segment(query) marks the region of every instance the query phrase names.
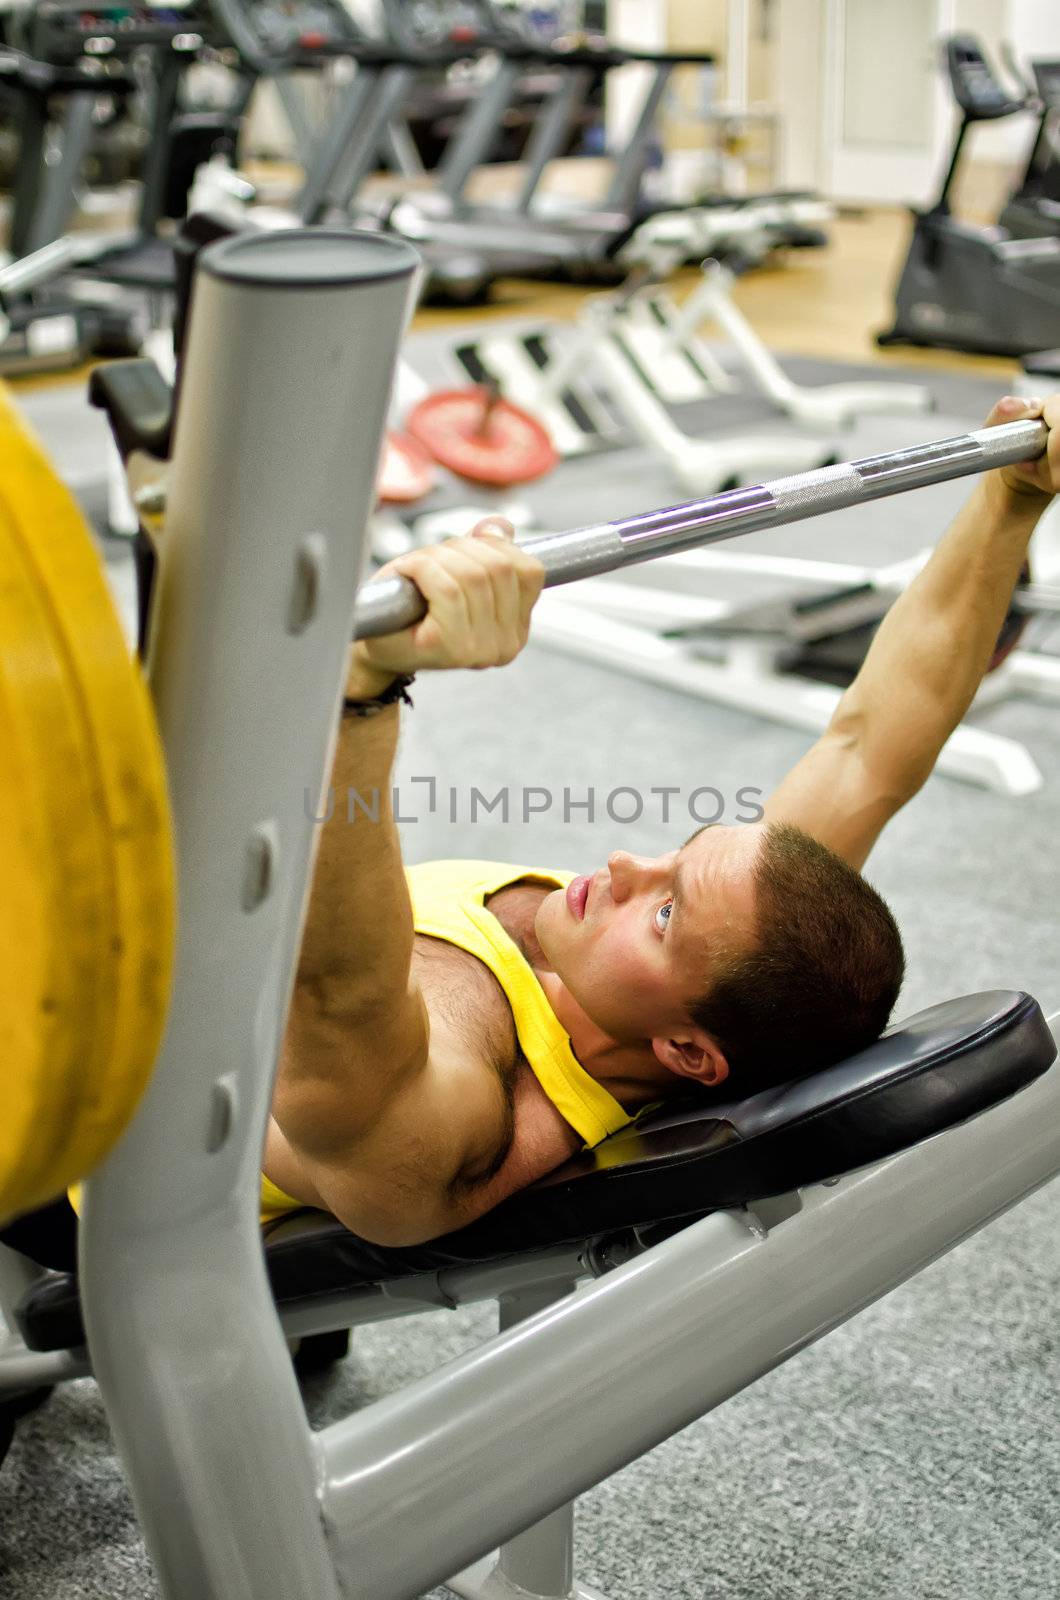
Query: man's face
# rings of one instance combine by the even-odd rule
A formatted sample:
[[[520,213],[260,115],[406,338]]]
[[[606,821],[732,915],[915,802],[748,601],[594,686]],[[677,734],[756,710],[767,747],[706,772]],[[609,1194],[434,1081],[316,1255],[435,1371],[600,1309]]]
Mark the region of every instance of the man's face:
[[[707,827],[692,836],[680,849],[658,858],[642,858],[617,850],[591,878],[581,877],[542,900],[534,928],[544,955],[571,995],[599,1028],[619,1042],[635,1042],[662,1035],[686,1018],[688,1005],[706,990],[722,950],[749,946],[754,934],[753,868],[766,831],[764,824]]]

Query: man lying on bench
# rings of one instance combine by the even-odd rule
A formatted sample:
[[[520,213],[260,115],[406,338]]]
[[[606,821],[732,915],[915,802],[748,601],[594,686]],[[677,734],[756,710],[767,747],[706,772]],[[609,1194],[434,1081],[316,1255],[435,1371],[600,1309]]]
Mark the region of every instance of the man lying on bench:
[[[982,478],[930,561],[890,611],[826,731],[768,799],[761,822],[705,828],[667,855],[646,860],[618,850],[589,877],[474,861],[403,868],[396,826],[383,801],[377,824],[351,827],[341,803],[323,825],[307,922],[265,1149],[263,1203],[266,1214],[309,1204],[330,1211],[351,1231],[375,1243],[407,1246],[454,1230],[636,1117],[641,1108],[697,1086],[742,1094],[802,1075],[865,1048],[886,1026],[904,974],[901,940],[891,913],[860,871],[883,826],[925,783],[946,740],[965,714],[987,669],[1039,518],[1060,483],[1060,396],[1045,403],[1003,399],[990,415],[991,424],[1042,414],[1053,430],[1048,456],[1033,465],[1001,469]],[[429,604],[428,617],[406,633],[353,646],[332,780],[334,792],[389,795],[403,676],[429,669],[501,666],[523,649],[543,570],[487,520],[467,537],[401,557],[390,568],[415,580]]]

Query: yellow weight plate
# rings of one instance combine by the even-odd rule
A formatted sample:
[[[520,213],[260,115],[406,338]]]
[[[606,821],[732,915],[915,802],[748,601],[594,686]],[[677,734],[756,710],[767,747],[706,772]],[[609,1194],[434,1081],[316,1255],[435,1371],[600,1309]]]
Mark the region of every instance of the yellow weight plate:
[[[171,838],[162,757],[147,690],[130,655],[97,554],[75,504],[5,394],[0,391],[0,858],[3,887],[0,914],[0,1218],[31,1208],[90,1171],[113,1145],[134,1112],[158,1051],[168,1000],[173,946],[174,892]]]
[[[0,514],[0,735],[4,755],[0,789],[0,838],[4,855],[0,989],[4,1099],[0,1130],[0,1184],[35,1200],[49,1167],[64,1148],[79,1094],[78,1040],[97,1033],[104,970],[98,952],[113,910],[107,849],[86,766],[86,743],[77,702],[70,695],[63,664],[22,555],[13,542],[7,517]]]

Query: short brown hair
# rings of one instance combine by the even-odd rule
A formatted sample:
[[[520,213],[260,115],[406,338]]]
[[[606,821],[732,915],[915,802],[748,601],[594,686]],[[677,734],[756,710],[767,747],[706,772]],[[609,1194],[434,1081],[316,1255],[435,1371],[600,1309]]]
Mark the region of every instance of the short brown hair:
[[[751,948],[725,954],[708,992],[691,1007],[692,1020],[715,1039],[726,1055],[731,1075],[724,1090],[743,1095],[801,1077],[855,1053],[874,1041],[885,1028],[903,980],[904,958],[901,937],[893,916],[883,899],[849,863],[800,829],[783,823],[769,825],[755,868],[757,940]]]

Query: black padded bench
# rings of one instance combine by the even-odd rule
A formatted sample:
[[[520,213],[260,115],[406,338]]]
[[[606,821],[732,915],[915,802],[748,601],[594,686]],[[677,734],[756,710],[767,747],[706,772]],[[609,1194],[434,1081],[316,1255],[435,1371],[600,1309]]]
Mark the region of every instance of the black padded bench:
[[[1047,1070],[1058,1052],[1037,1001],[1020,992],[994,991],[937,1004],[893,1027],[865,1052],[801,1080],[738,1101],[702,1099],[668,1107],[571,1160],[470,1226],[422,1245],[394,1249],[359,1240],[326,1213],[302,1209],[263,1227],[266,1266],[279,1309],[311,1306],[314,1301],[454,1268],[496,1262],[563,1246],[583,1246],[587,1263],[601,1269],[713,1211],[747,1205],[852,1171],[896,1153],[980,1113],[1023,1088]],[[0,1239],[50,1268],[26,1291],[16,1314],[26,1344],[36,1351],[74,1350],[84,1343],[76,1273],[54,1268],[73,1259],[73,1215],[63,1203],[9,1226]]]

